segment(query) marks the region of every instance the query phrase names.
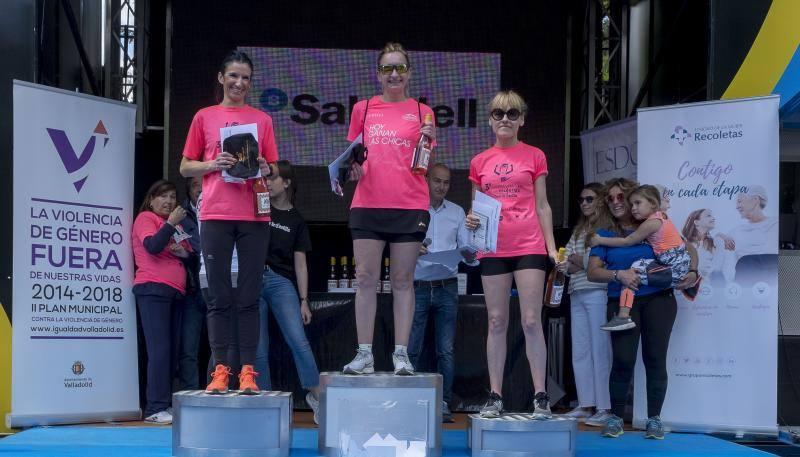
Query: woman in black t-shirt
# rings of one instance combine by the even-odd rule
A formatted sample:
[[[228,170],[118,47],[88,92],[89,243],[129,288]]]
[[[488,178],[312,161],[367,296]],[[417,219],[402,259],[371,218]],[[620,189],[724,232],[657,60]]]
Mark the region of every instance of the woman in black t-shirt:
[[[319,387],[319,372],[309,343],[302,325],[310,323],[312,316],[307,302],[308,280],[306,253],[312,249],[306,223],[293,204],[296,187],[293,169],[288,161],[280,159],[277,163],[278,172],[269,179],[269,189],[271,204],[270,241],[261,294],[260,311],[260,331],[255,366],[260,375],[256,380],[261,390],[272,390],[268,357],[269,352],[268,317],[270,310],[280,327],[285,340],[291,349],[302,387],[309,391],[305,399],[314,412],[314,421],[318,423]]]

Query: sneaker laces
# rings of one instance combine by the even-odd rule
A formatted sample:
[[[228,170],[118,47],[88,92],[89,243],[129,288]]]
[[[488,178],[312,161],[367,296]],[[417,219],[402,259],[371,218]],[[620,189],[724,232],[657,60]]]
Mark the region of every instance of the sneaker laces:
[[[549,395],[545,392],[540,392],[534,395],[534,403],[537,408],[544,409],[548,408],[549,402]]]
[[[646,427],[646,429],[652,429],[650,428],[658,429],[660,429],[659,430],[663,428],[663,424],[659,416],[653,416],[647,420]]]
[[[229,377],[230,373],[230,367],[224,366],[220,366],[222,367],[217,367],[214,372],[210,373],[213,380],[216,380],[216,378],[224,375]]]
[[[500,395],[493,391],[489,391],[488,400],[488,402],[492,402],[492,403],[499,400],[500,401],[502,401],[502,397]]]

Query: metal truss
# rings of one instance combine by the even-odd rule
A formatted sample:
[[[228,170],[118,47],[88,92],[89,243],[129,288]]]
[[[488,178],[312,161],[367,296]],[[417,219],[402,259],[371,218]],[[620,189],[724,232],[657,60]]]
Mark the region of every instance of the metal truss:
[[[626,117],[628,47],[627,43],[628,27],[628,6],[625,0],[587,0],[584,21],[584,39],[583,43],[584,59],[583,71],[584,75],[582,130],[619,120]]]
[[[105,4],[105,55],[106,55],[104,92],[106,96],[138,105],[137,116],[137,131],[141,132],[147,126],[149,82],[149,64],[148,60],[149,32],[147,28],[149,9],[149,0],[103,0]]]

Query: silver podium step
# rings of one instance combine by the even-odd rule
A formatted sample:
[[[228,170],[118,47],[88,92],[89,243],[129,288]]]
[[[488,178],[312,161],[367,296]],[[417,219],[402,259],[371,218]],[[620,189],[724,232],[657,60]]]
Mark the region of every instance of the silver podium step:
[[[263,456],[272,457],[288,457],[290,448],[291,438],[292,393],[273,391],[254,395],[244,396],[235,391],[222,395],[209,395],[198,389],[197,391],[183,391],[173,394],[173,457],[219,457],[226,456],[249,457]]]
[[[530,414],[518,414],[508,413],[496,418],[483,418],[476,414],[469,415],[468,434],[468,443],[473,457],[501,457],[505,456],[522,457],[574,457],[575,453],[577,430],[577,421],[572,419],[556,418],[545,420],[533,420]]]
[[[370,375],[345,375],[338,372],[327,372],[320,375],[321,394],[320,405],[319,452],[328,457],[437,457],[441,455],[441,432],[442,378],[440,374],[422,373],[412,376],[397,376],[392,373],[377,373]]]

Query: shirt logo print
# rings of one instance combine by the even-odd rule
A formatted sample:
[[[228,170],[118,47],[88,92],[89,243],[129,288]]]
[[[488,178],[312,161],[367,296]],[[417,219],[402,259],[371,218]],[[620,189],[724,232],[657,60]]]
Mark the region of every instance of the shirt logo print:
[[[505,163],[495,165],[494,172],[496,175],[500,176],[500,181],[503,182],[507,181],[510,177],[508,175],[512,173],[514,169],[513,164]]]

